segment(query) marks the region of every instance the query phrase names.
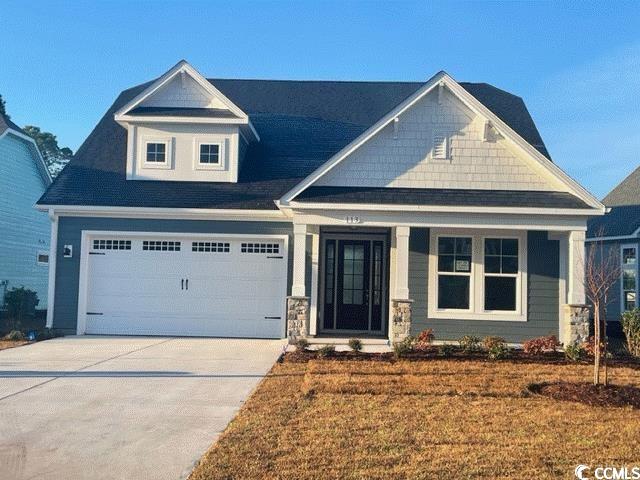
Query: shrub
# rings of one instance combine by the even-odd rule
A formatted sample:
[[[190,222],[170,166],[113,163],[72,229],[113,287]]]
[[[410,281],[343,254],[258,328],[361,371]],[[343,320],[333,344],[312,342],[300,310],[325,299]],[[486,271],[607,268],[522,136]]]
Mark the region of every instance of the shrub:
[[[13,330],[7,334],[4,338],[7,340],[12,341],[21,341],[25,340],[25,336],[24,335],[21,331],[17,330]]]
[[[480,350],[480,338],[476,336],[470,335],[464,335],[459,341],[460,346],[465,353],[474,352]]]
[[[509,357],[511,353],[511,349],[504,343],[494,343],[488,350],[488,358],[491,360],[498,360],[505,359]]]
[[[595,344],[595,338],[592,336],[590,336],[587,341],[582,343],[581,347],[586,355],[593,357],[595,354],[596,349]],[[602,340],[600,343],[600,352],[604,354],[604,343]]]
[[[497,336],[485,336],[482,341],[484,348],[488,351],[490,351],[493,347],[497,346],[504,345],[506,344],[506,340],[504,338]]]
[[[351,338],[348,343],[351,350],[355,352],[359,352],[363,349],[363,345],[361,340],[356,338]]]
[[[394,343],[393,347],[394,349],[395,356],[399,358],[408,355],[414,351],[415,342],[415,338],[411,336],[407,336],[402,341]]]
[[[309,341],[305,338],[303,337],[299,337],[301,338],[297,338],[294,344],[297,350],[303,351],[307,349],[309,345]]]
[[[556,336],[552,335],[535,338],[524,342],[523,347],[523,352],[534,355],[540,355],[547,352],[554,352],[560,345]]]
[[[18,328],[34,318],[36,306],[40,303],[36,292],[22,287],[17,288],[13,288],[5,293],[4,300],[7,312],[7,316],[13,326],[13,330]]]
[[[438,354],[443,357],[451,357],[455,351],[455,347],[453,345],[447,344],[443,344],[438,347]]]
[[[435,337],[432,329],[426,329],[421,332],[418,335],[415,339],[414,345],[414,349],[420,351],[425,351],[429,349]]]
[[[319,357],[329,357],[335,354],[335,346],[333,345],[324,345],[317,350],[317,353]]]
[[[37,341],[39,341],[46,340],[63,336],[62,334],[52,329],[46,327],[42,329],[35,332],[35,336]]]
[[[636,308],[632,310],[623,313],[621,321],[624,334],[626,338],[626,345],[629,352],[632,356],[640,357],[640,308]]]
[[[568,360],[576,362],[581,360],[585,353],[581,345],[570,345],[566,346],[564,350],[565,356]]]

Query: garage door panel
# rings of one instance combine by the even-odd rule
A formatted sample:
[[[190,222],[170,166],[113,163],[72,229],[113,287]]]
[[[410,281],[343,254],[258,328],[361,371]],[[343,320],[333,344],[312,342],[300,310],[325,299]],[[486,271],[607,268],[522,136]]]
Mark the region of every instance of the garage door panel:
[[[170,238],[132,239],[128,249],[103,251],[101,255],[89,255],[88,272],[87,311],[86,332],[100,334],[227,336],[240,337],[282,337],[284,333],[284,298],[286,294],[287,261],[283,255],[284,245],[280,239],[250,240],[233,238],[219,239]],[[166,248],[170,244],[174,251],[155,251],[151,249]]]

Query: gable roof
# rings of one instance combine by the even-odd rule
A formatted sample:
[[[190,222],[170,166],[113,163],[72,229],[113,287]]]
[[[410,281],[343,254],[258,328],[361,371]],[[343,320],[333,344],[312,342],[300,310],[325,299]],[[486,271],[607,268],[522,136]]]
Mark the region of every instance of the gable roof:
[[[10,133],[21,140],[26,142],[31,153],[36,162],[36,167],[46,186],[50,186],[52,182],[51,175],[38,147],[34,139],[26,134],[23,130],[6,116],[7,115],[0,114],[0,139],[8,133]]]
[[[324,163],[387,113],[422,87],[425,83],[411,82],[359,82],[208,79],[213,86],[249,116],[261,140],[250,144],[237,183],[142,181],[126,180],[126,130],[115,121],[114,114],[127,106],[132,109],[135,99],[155,83],[149,82],[122,92],[67,165],[38,203],[45,205],[241,209],[276,209],[274,202]],[[492,111],[542,154],[549,157],[544,144],[522,100],[518,97],[486,84],[460,83],[461,87]]]
[[[0,114],[0,135],[2,135],[5,131],[9,129],[14,130],[17,132],[24,134],[24,131],[6,116],[1,113]]]
[[[640,167],[638,167],[619,184],[603,199],[603,203],[607,206],[636,205],[640,205]]]
[[[513,145],[531,159],[535,166],[548,173],[565,185],[568,190],[580,198],[592,208],[600,210],[604,213],[604,207],[596,198],[546,157],[493,112],[445,72],[441,70],[410,96],[390,111],[373,125],[341,150],[281,198],[280,203],[285,206],[304,190],[308,188],[361,147],[384,128],[411,108],[419,101],[431,92],[438,89],[438,96],[445,87],[460,101],[478,116],[485,119],[496,130]]]
[[[589,219],[588,223],[587,238],[614,237],[638,236],[640,232],[640,205],[624,205],[620,206],[612,207],[606,215]]]

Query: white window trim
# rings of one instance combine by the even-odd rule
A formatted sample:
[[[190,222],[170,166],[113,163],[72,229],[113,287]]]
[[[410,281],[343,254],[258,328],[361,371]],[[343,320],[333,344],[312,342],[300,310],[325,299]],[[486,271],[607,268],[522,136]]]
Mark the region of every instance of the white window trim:
[[[48,266],[49,264],[49,260],[50,252],[45,250],[38,250],[36,253],[36,261],[37,265],[42,266]],[[47,257],[47,262],[43,262],[39,260],[39,259],[41,255],[46,255]]]
[[[635,303],[635,307],[638,307],[638,282],[639,278],[638,277],[639,273],[638,268],[638,244],[622,244],[620,247],[620,264],[621,268],[620,275],[620,313],[626,312],[626,306],[624,284],[624,270],[635,270],[636,278],[636,286],[635,290],[636,296]],[[626,266],[623,262],[623,253],[624,249],[629,249],[631,248],[635,250],[636,262],[634,265],[628,265]]]
[[[172,138],[143,137],[141,144],[140,152],[143,160],[142,167],[146,169],[172,169]],[[147,162],[147,145],[152,143],[157,144],[165,144],[165,162]]]
[[[516,232],[507,230],[476,230],[454,229],[441,229],[431,228],[430,233],[428,264],[428,317],[436,319],[501,321],[527,321],[527,231]],[[438,287],[437,271],[438,257],[437,247],[439,237],[472,237],[472,262],[470,284],[470,306],[469,310],[447,309],[437,309]],[[516,310],[512,312],[484,310],[484,238],[518,239],[518,273],[516,277]]]
[[[225,139],[217,138],[214,139],[210,138],[201,138],[195,137],[193,144],[193,162],[194,170],[212,170],[221,171],[226,170],[226,162]],[[205,163],[200,162],[200,145],[219,145],[219,162],[215,164]]]

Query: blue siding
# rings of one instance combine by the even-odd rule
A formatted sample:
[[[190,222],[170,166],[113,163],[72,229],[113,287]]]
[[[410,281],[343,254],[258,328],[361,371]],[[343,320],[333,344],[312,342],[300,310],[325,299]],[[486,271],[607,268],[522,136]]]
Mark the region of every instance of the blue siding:
[[[58,228],[58,243],[54,316],[54,328],[70,333],[76,333],[80,261],[81,253],[81,238],[83,230],[141,231],[149,232],[186,233],[249,234],[275,234],[292,236],[292,227],[290,223],[282,222],[213,221],[185,220],[168,220],[66,217],[60,217]],[[64,245],[73,245],[73,258],[64,258],[62,252]],[[293,251],[291,237],[289,243],[289,269],[291,269]],[[291,271],[288,273],[288,289],[290,292]]]
[[[622,311],[622,295],[621,291],[622,285],[621,278],[619,278],[611,289],[609,294],[610,302],[607,306],[607,321],[612,322],[620,322]],[[631,239],[627,240],[603,241],[604,252],[605,256],[609,254],[610,249],[613,249],[615,254],[619,257],[621,254],[621,246],[624,245],[636,246],[640,254],[640,239]],[[639,285],[636,285],[636,294],[638,294],[638,289]],[[586,249],[589,248],[590,243],[586,243]]]
[[[0,281],[8,281],[7,288],[23,286],[37,292],[40,302],[37,309],[47,309],[48,266],[37,264],[36,258],[38,250],[48,253],[50,237],[50,222],[46,214],[35,210],[34,204],[44,192],[46,184],[37,166],[38,159],[25,141],[9,134],[0,139],[0,195],[2,199],[0,205]],[[0,295],[4,294],[0,286]]]
[[[412,333],[416,334],[426,328],[432,328],[438,340],[455,340],[465,335],[476,335],[482,337],[488,335],[499,335],[512,342],[520,342],[533,337],[552,334],[558,335],[559,325],[559,242],[548,240],[546,232],[528,232],[528,316],[527,322],[468,320],[430,319],[427,312],[429,230],[425,228],[412,228],[410,238],[409,279],[410,297],[414,300]]]

